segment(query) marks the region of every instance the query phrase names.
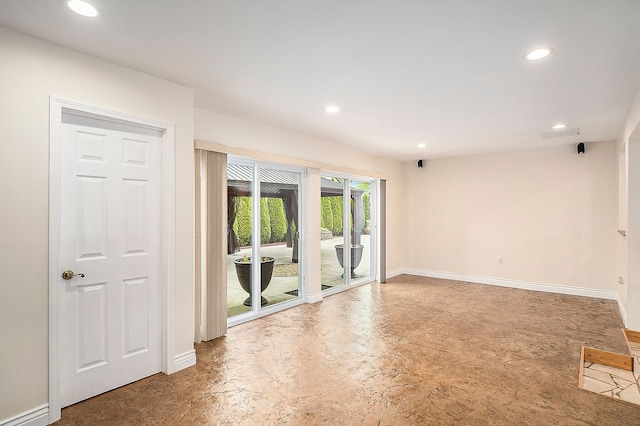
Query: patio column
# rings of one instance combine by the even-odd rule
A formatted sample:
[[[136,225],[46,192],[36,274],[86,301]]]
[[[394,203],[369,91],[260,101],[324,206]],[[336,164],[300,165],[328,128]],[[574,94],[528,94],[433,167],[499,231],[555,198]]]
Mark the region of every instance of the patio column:
[[[351,244],[353,245],[355,244],[360,245],[361,243],[361,232],[363,228],[363,211],[362,192],[352,193],[352,197],[354,201],[354,207],[353,216],[354,226]]]
[[[286,235],[287,247],[293,247],[292,260],[293,264],[298,262],[298,232],[299,228],[298,219],[298,212],[297,191],[291,191],[290,195],[283,199],[285,206],[285,213],[287,220],[287,233]],[[294,236],[292,232],[292,221],[295,226],[297,231]]]
[[[232,254],[236,252],[237,245],[236,244],[236,236],[235,232],[233,228],[233,224],[237,215],[238,205],[236,196],[228,194],[228,206],[227,204],[228,213],[227,232],[228,246],[227,253]]]
[[[287,228],[285,238],[287,248],[293,246],[292,234],[292,228],[291,224],[293,213],[290,205],[291,203],[291,195],[287,195],[282,197],[285,210],[285,214],[287,223]]]

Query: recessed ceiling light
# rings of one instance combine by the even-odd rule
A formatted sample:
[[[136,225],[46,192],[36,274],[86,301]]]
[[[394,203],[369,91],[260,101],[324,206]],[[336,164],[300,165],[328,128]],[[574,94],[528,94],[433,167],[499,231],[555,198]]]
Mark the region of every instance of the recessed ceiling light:
[[[425,143],[421,143],[417,145],[417,148],[426,148],[426,144]]]
[[[338,107],[334,105],[330,105],[325,108],[325,112],[330,114],[334,114],[340,111],[339,107]]]
[[[553,51],[553,49],[549,48],[541,48],[530,51],[524,57],[528,60],[537,60],[542,59],[550,55]]]
[[[96,17],[98,14],[98,9],[94,6],[84,1],[78,0],[70,0],[67,2],[67,6],[76,13],[86,17]]]
[[[567,124],[562,123],[558,123],[558,124],[552,126],[552,129],[556,130],[563,129],[567,127]]]

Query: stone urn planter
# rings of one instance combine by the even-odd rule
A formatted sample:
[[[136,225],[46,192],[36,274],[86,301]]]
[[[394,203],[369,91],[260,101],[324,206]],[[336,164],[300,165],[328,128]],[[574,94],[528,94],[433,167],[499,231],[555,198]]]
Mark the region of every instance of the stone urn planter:
[[[252,258],[245,256],[243,258],[235,259],[234,262],[237,276],[241,286],[250,296],[242,303],[246,306],[251,306],[251,300],[252,276],[251,272],[252,268]],[[261,293],[266,290],[272,277],[275,258],[273,257],[261,257]],[[265,297],[261,296],[261,306],[267,305],[268,301]]]
[[[357,268],[361,260],[364,246],[362,245],[351,245],[351,279],[358,278],[358,275],[354,271],[355,268]],[[340,266],[344,268],[343,262],[344,256],[343,249],[344,251],[344,244],[335,245],[336,254],[340,264]]]

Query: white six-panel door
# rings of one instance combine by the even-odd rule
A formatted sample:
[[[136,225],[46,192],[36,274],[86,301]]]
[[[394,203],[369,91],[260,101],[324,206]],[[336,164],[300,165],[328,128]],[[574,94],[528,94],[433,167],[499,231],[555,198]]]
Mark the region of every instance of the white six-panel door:
[[[61,158],[61,211],[59,261],[61,267],[59,289],[60,335],[60,400],[63,407],[161,371],[162,365],[161,319],[161,140],[160,136],[75,124],[63,123]],[[61,278],[66,269],[76,274],[70,279]]]

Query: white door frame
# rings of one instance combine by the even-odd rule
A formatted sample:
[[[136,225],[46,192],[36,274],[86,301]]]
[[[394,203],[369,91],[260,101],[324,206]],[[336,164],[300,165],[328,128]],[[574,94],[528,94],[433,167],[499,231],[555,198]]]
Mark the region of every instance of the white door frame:
[[[161,226],[162,230],[161,243],[162,280],[162,371],[166,374],[174,373],[175,333],[174,303],[175,297],[175,124],[144,118],[79,103],[51,96],[50,101],[50,158],[49,211],[49,424],[61,418],[61,408],[59,386],[59,276],[62,267],[59,263],[60,222],[61,166],[61,145],[62,111],[66,109],[93,116],[99,116],[106,121],[133,123],[134,125],[156,129],[162,131],[161,166]]]

